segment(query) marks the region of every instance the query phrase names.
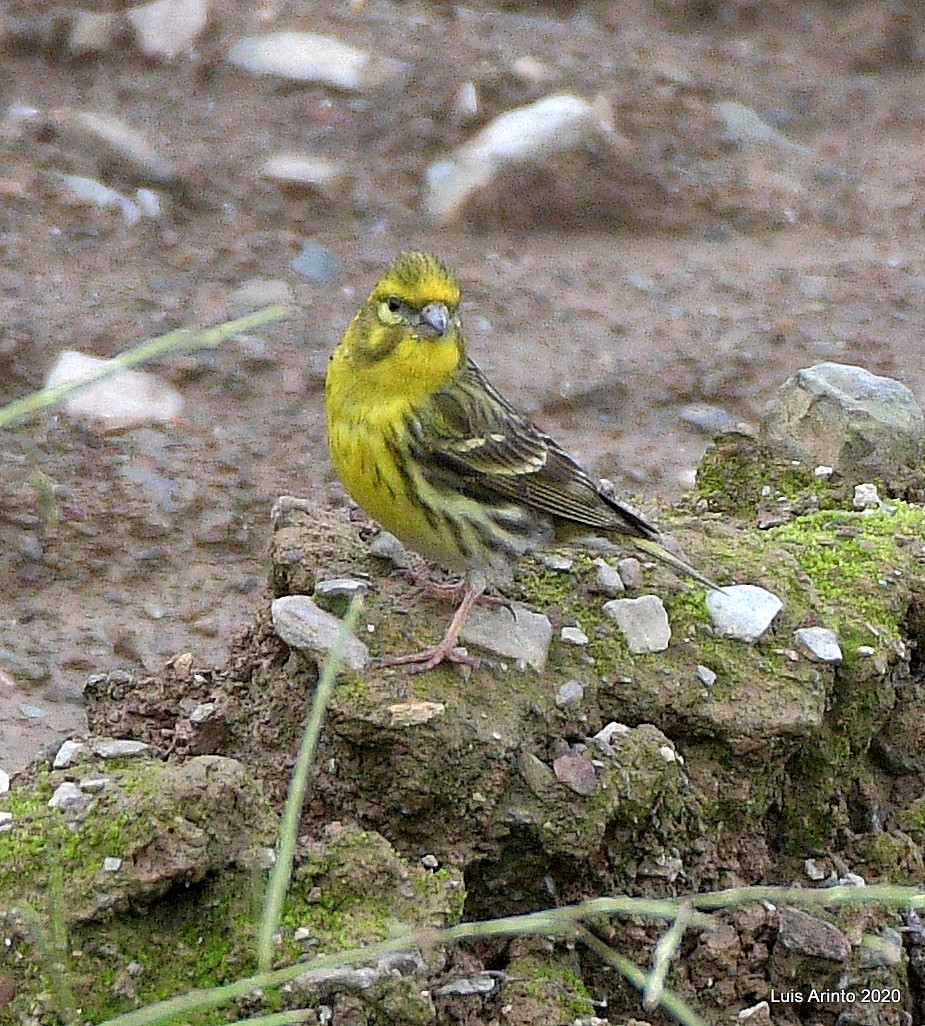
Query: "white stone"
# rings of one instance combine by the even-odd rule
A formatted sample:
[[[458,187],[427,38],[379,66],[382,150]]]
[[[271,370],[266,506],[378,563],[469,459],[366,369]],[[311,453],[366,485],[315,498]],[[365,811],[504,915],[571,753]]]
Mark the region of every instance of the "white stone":
[[[276,76],[293,81],[315,82],[352,92],[363,92],[390,84],[398,88],[408,77],[411,67],[408,63],[368,53],[346,44],[335,38],[297,31],[282,31],[240,39],[226,55],[229,62],[251,73]]]
[[[589,638],[580,628],[573,626],[566,626],[561,629],[560,634],[561,640],[566,643],[577,646],[586,646],[589,642]]]
[[[103,865],[103,871],[108,873],[116,872],[122,867],[123,861],[120,857],[108,856],[104,858]]]
[[[634,654],[652,653],[662,651],[667,648],[671,638],[671,629],[665,608],[660,598],[654,595],[644,595],[634,599],[617,599],[607,602],[603,607],[604,614],[615,621],[624,635],[630,652]]]
[[[67,781],[62,783],[57,787],[47,805],[51,808],[65,808],[85,804],[89,799],[74,782]]]
[[[705,687],[709,688],[713,686],[717,679],[717,674],[711,669],[704,665],[698,665],[696,671],[697,676],[700,681]]]
[[[765,122],[755,110],[743,104],[733,101],[726,101],[713,104],[713,111],[722,120],[727,134],[732,141],[742,144],[771,144],[781,149],[804,155],[810,154],[811,150],[800,144],[793,142],[777,129]]]
[[[89,747],[85,743],[72,740],[65,740],[61,745],[56,754],[53,763],[53,770],[66,769],[72,766],[83,758],[90,755]]]
[[[881,507],[882,501],[875,485],[871,483],[863,483],[855,486],[853,498],[853,505],[855,509],[860,510]]]
[[[804,654],[814,661],[826,663],[841,663],[843,656],[836,633],[830,629],[818,627],[796,629],[795,636],[797,642]]]
[[[0,795],[8,792],[10,788],[10,775],[0,768]]]
[[[835,469],[829,466],[821,465],[815,468],[813,472],[814,476],[815,477],[820,480],[826,480],[830,479]]]
[[[93,752],[101,758],[105,759],[136,758],[148,756],[153,752],[150,745],[140,741],[128,739],[104,739],[93,744]]]
[[[70,395],[63,403],[64,410],[70,416],[88,421],[106,431],[122,430],[149,422],[162,423],[174,420],[182,410],[183,400],[179,393],[149,373],[131,370],[118,370],[113,374]],[[64,351],[49,374],[45,383],[46,389],[72,383],[101,372],[112,366],[113,361],[100,359],[75,351]]]
[[[309,651],[317,657],[323,658],[329,654],[342,628],[342,621],[319,607],[312,599],[304,595],[291,595],[276,599],[271,605],[271,616],[276,633],[289,647]],[[370,657],[367,646],[350,633],[344,641],[341,657],[344,667],[353,672],[361,672],[368,666]]]
[[[552,625],[545,615],[535,613],[519,603],[512,603],[511,607],[497,607],[475,606],[461,631],[460,638],[464,643],[477,645],[502,657],[518,659],[540,672],[544,670],[552,638]]]
[[[706,602],[713,624],[723,636],[746,642],[755,642],[765,632],[783,607],[782,601],[774,594],[760,587],[752,585],[734,585],[706,593]]]
[[[206,0],[153,0],[153,2],[130,8],[125,16],[135,32],[137,44],[146,56],[153,59],[171,60],[182,52],[190,50],[206,25],[208,17],[208,5]]]

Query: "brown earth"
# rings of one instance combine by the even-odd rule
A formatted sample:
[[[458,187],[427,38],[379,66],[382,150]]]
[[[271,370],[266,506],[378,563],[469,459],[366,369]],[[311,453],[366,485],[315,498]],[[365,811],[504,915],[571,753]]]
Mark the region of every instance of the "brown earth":
[[[925,234],[923,230],[925,13],[914,3],[753,3],[749,0],[462,6],[375,1],[345,5],[215,3],[196,50],[170,62],[148,61],[124,32],[104,52],[75,59],[66,47],[69,7],[25,2],[0,4],[2,127],[0,170],[0,403],[39,386],[59,351],[71,348],[106,357],[175,327],[211,323],[239,311],[229,296],[250,278],[286,282],[293,297],[288,321],[206,355],[172,359],[156,369],[185,395],[184,418],[170,426],[102,437],[53,414],[4,435],[0,460],[0,766],[10,772],[82,718],[80,691],[89,672],[117,667],[155,670],[176,653],[191,649],[198,664],[221,662],[236,628],[250,618],[266,567],[269,504],[282,492],[341,500],[324,449],[321,402],[324,361],[377,270],[404,246],[433,248],[461,274],[471,351],[505,392],[623,490],[669,497],[688,484],[707,435],[684,419],[687,404],[710,402],[735,419],[754,421],[773,390],[795,369],[825,359],[862,363],[925,394],[920,340],[925,319]],[[509,175],[449,227],[429,225],[421,204],[423,170],[496,114],[555,92],[607,97],[624,144],[619,155],[591,151]],[[129,227],[118,214],[63,204],[50,176],[101,162],[70,147],[50,113],[69,109],[118,116],[140,131],[180,169],[176,183],[161,192],[165,216]],[[412,79],[403,92],[349,96],[321,87],[250,77],[221,59],[242,35],[283,27],[321,32],[412,64]],[[337,195],[281,189],[258,175],[268,153],[302,147],[344,162],[350,172]],[[732,100],[748,105],[807,151],[730,142],[711,105]],[[343,264],[335,284],[310,284],[288,265],[310,239],[328,248]],[[99,177],[124,190],[137,184],[103,162]],[[475,115],[462,111],[459,90],[471,81],[479,101]]]

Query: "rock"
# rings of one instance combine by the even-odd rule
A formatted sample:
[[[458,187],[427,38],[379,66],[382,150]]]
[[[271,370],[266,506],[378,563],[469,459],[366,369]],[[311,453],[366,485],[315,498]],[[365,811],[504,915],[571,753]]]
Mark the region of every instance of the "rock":
[[[553,770],[557,780],[574,792],[583,796],[590,796],[596,793],[598,786],[596,772],[591,762],[578,752],[571,750],[553,760]]]
[[[696,669],[696,674],[701,683],[707,688],[711,688],[715,683],[717,679],[717,674],[711,669],[703,665],[698,665]]]
[[[804,861],[804,871],[809,879],[815,882],[820,882],[826,878],[826,872],[815,859],[809,858]]]
[[[611,721],[591,739],[604,754],[614,755],[614,742],[619,739],[628,737],[631,733],[631,729],[628,725]]]
[[[729,140],[739,144],[771,144],[781,149],[804,155],[811,154],[810,149],[791,140],[778,130],[763,120],[752,108],[734,101],[714,103],[713,112],[722,120]]]
[[[572,569],[574,565],[574,560],[556,553],[550,553],[543,556],[542,561],[545,568],[554,572],[566,572]]]
[[[66,153],[83,164],[81,169],[105,178],[117,175],[136,185],[169,186],[177,180],[177,172],[172,162],[163,156],[144,135],[122,120],[113,116],[69,108],[63,108],[51,112],[48,118],[57,135],[57,144]]]
[[[590,642],[588,637],[578,626],[566,626],[561,629],[560,634],[561,640],[565,643],[581,647],[586,645]]]
[[[10,788],[10,777],[8,773],[1,769],[0,770],[0,794],[4,794],[8,792]]]
[[[750,643],[758,640],[768,628],[783,607],[782,601],[767,590],[753,585],[735,585],[725,587],[718,591],[707,591],[706,604],[714,626],[723,636]]]
[[[383,530],[370,544],[369,553],[375,557],[387,560],[400,569],[408,568],[412,561],[412,556],[401,542],[392,534]]]
[[[334,38],[296,31],[282,31],[242,39],[233,46],[225,58],[235,66],[254,74],[270,75],[298,82],[316,82],[346,91],[361,93],[387,86],[398,89],[407,81],[412,66],[407,63],[359,50]]]
[[[66,780],[56,788],[47,804],[49,808],[70,808],[82,806],[91,799],[74,783]]]
[[[624,592],[625,586],[619,572],[599,556],[592,561],[596,569],[595,584],[595,590],[612,598]]]
[[[338,257],[325,247],[313,242],[308,242],[290,263],[290,267],[308,280],[315,284],[330,286],[336,284],[342,274],[342,266]]]
[[[65,740],[58,750],[53,761],[53,769],[59,770],[69,768],[89,756],[90,752],[89,746],[82,742],[71,740]]]
[[[128,9],[125,14],[126,19],[134,30],[137,44],[146,57],[159,60],[171,60],[182,52],[191,50],[195,42],[206,26],[208,18],[208,0],[154,0],[152,2]]]
[[[438,987],[434,993],[438,996],[460,996],[467,997],[477,995],[491,994],[499,982],[490,973],[483,973],[475,976],[458,979]]]
[[[190,713],[189,716],[190,723],[195,726],[200,726],[212,718],[215,713],[216,707],[216,703],[212,702],[199,703]]]
[[[879,509],[882,504],[876,485],[869,483],[862,483],[855,486],[853,497],[853,507],[858,510],[871,509]]]
[[[61,405],[69,416],[88,421],[101,431],[123,430],[149,422],[160,423],[172,421],[179,415],[184,403],[180,394],[150,373],[132,370],[120,370],[105,379],[92,384],[69,396]],[[100,359],[74,351],[64,351],[46,378],[45,388],[53,388],[82,379],[112,365],[112,361]]]
[[[642,587],[644,582],[642,567],[640,560],[634,557],[626,557],[619,560],[617,567],[619,575],[626,589],[631,590],[636,590]]]
[[[801,628],[795,631],[795,638],[801,650],[812,660],[824,663],[840,663],[843,658],[836,633],[829,629],[817,627]]]
[[[521,775],[532,792],[539,797],[542,798],[549,788],[555,784],[555,774],[544,762],[531,752],[524,752],[521,756],[519,766]]]
[[[604,101],[592,103],[570,93],[551,96],[501,114],[451,153],[450,157],[433,164],[427,169],[425,207],[432,220],[440,225],[458,220],[472,195],[490,185],[501,172],[513,166],[538,162],[562,151],[579,148],[593,141],[614,138],[609,109]]]
[[[748,1026],[772,1026],[772,1019],[768,1002],[763,1000],[752,1006],[741,1010],[737,1015],[738,1020],[743,1023],[748,1023]]]
[[[302,186],[313,190],[328,198],[336,198],[339,194],[346,177],[346,168],[342,163],[304,152],[281,152],[267,159],[261,170],[261,176],[286,185]]]
[[[440,863],[436,856],[432,854],[426,854],[421,857],[420,862],[423,867],[428,869],[435,870],[439,868]]]
[[[391,725],[397,727],[408,727],[421,725],[445,714],[446,707],[444,703],[427,701],[415,701],[391,704],[388,709],[391,719]]]
[[[779,912],[779,942],[791,951],[801,955],[825,959],[841,963],[846,962],[851,956],[851,944],[847,937],[834,926],[819,919],[801,910],[789,907],[782,907]]]
[[[244,281],[227,296],[228,315],[233,318],[241,317],[248,313],[265,306],[278,304],[287,306],[292,300],[292,290],[287,282],[281,279],[255,279]]]
[[[855,484],[877,478],[892,479],[898,467],[913,466],[920,460],[925,439],[925,414],[910,390],[895,380],[875,375],[860,367],[833,363],[822,363],[800,371],[783,385],[764,418],[760,434],[767,443],[803,461],[809,466],[828,465]]]
[[[93,743],[92,750],[96,755],[103,759],[121,759],[147,757],[153,753],[150,745],[140,741],[125,739],[103,739]]]
[[[275,632],[290,647],[310,652],[320,660],[328,656],[342,627],[342,621],[321,608],[306,595],[289,595],[274,600],[271,607],[271,614]],[[344,666],[352,672],[362,672],[369,665],[369,652],[367,646],[350,633],[345,640],[341,656]]]
[[[361,597],[369,591],[369,582],[348,578],[334,578],[316,582],[314,593],[314,597],[320,599],[345,598],[349,600]]]
[[[519,603],[514,603],[509,607],[498,607],[474,606],[459,636],[464,643],[477,645],[499,656],[521,660],[542,674],[545,667],[552,638],[552,625],[545,615],[535,613]]]
[[[119,26],[119,21],[115,13],[109,12],[100,13],[80,10],[74,12],[70,27],[68,42],[68,51],[75,57],[106,52],[110,49]]]
[[[103,872],[116,872],[120,870],[123,864],[123,860],[120,857],[108,856],[103,859]]]
[[[105,210],[110,209],[120,211],[125,223],[131,226],[136,225],[141,220],[142,212],[140,206],[114,188],[105,185],[94,178],[78,175],[62,174],[54,176],[53,180],[59,185],[61,198],[74,205],[94,207]]]
[[[635,599],[616,599],[606,603],[603,607],[603,611],[606,616],[615,621],[623,633],[631,653],[638,654],[659,652],[667,648],[671,638],[671,630],[666,611],[660,598],[654,595],[645,595]]]
[[[580,681],[572,679],[565,682],[557,689],[555,703],[558,708],[567,708],[573,705],[579,704],[584,698],[584,687]]]
[[[680,419],[690,425],[697,428],[710,437],[734,430],[739,422],[729,412],[719,407],[706,403],[700,402],[685,405],[680,412]]]

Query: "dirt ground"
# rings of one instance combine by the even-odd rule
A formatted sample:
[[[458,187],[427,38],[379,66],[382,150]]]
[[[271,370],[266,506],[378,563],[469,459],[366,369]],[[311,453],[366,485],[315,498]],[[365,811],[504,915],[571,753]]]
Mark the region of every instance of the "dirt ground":
[[[213,2],[205,32],[173,61],[147,59],[126,28],[98,51],[75,57],[68,45],[73,9],[24,1],[0,4],[0,263],[0,403],[37,388],[62,349],[109,356],[176,327],[211,323],[241,312],[239,286],[258,278],[251,295],[291,294],[289,320],[207,354],[176,358],[153,368],[185,396],[181,420],[104,437],[56,413],[36,419],[0,438],[0,768],[12,773],[42,746],[82,721],[81,690],[89,673],[118,668],[154,670],[178,652],[193,651],[197,664],[222,661],[234,632],[250,618],[266,569],[270,504],[283,492],[342,501],[324,448],[322,388],[326,357],[379,269],[402,247],[431,248],[459,271],[470,350],[498,385],[596,471],[647,503],[688,486],[712,425],[757,419],[770,394],[797,368],[824,360],[860,363],[925,393],[921,340],[925,331],[925,106],[925,11],[911,2],[755,3],[750,0],[639,0],[574,4],[352,2],[347,5]],[[499,113],[560,91],[607,100],[622,141],[618,150],[592,148],[508,173],[472,202],[457,224],[434,226],[421,207],[424,170]],[[357,95],[245,74],[223,60],[231,45],[245,35],[282,28],[320,32],[411,65],[406,85]],[[120,117],[179,169],[160,191],[163,216],[128,226],[119,213],[64,203],[54,174],[77,171],[129,192],[143,182],[60,130],[77,111]],[[342,163],[346,172],[333,192],[281,187],[259,175],[269,154],[304,149]],[[797,146],[731,139],[713,106],[731,100],[750,107]],[[313,284],[289,266],[307,241],[325,246],[341,264],[333,282]]]

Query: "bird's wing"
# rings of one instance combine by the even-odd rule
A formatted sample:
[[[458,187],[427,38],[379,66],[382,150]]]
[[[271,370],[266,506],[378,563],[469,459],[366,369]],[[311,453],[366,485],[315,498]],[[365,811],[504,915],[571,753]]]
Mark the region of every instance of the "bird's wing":
[[[544,514],[593,529],[615,531],[641,538],[657,538],[657,531],[643,519],[601,493],[598,486],[558,444],[521,415],[488,383],[471,359],[462,373],[448,386],[434,394],[419,412],[412,434],[421,451],[421,466],[430,466],[443,483],[483,500],[502,498],[522,503]]]

